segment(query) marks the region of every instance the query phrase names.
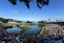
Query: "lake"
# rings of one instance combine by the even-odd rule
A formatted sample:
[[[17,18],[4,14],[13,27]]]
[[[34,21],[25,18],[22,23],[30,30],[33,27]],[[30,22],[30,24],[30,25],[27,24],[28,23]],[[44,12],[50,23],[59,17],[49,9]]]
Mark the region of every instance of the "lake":
[[[41,26],[36,25],[32,25],[32,28],[28,30],[25,31],[24,34],[29,35],[34,35],[41,31]],[[23,30],[17,27],[12,27],[14,28],[8,28],[6,31],[10,33],[21,33],[19,32]]]
[[[37,25],[33,25],[35,26],[32,26],[32,28],[24,32],[24,34],[30,35],[34,35],[38,33],[39,31],[40,33],[41,27]]]
[[[19,32],[23,30],[17,27],[12,27],[14,28],[9,28],[5,30],[9,33],[21,33]]]

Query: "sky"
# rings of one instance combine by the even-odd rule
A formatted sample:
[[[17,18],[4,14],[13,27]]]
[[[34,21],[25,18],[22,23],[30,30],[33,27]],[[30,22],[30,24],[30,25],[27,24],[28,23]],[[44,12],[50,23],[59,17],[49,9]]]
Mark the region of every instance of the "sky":
[[[37,6],[36,2],[35,1],[31,2],[30,3],[30,9],[29,9],[24,5],[25,4],[18,1],[20,0],[17,1],[17,5],[13,6],[15,5],[13,5],[9,2],[7,1],[9,0],[0,0],[0,17],[14,19],[15,20],[28,21],[28,20],[31,21],[42,21],[40,20],[48,21],[50,17],[51,21],[57,20],[55,19],[60,19],[64,20],[64,0],[50,0],[49,5],[47,6],[43,6],[42,9],[39,9]]]

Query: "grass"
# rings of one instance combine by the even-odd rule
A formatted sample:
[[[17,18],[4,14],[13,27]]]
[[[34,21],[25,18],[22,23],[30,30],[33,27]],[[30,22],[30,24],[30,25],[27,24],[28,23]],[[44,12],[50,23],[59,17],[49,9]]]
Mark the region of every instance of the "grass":
[[[0,26],[13,26],[18,24],[12,23],[1,23]]]
[[[45,27],[47,27],[51,25],[52,24],[45,24],[44,28]]]
[[[21,34],[21,35],[25,36],[24,32],[27,30],[31,29],[33,27],[29,25],[25,26],[19,25],[21,26],[17,26],[22,29]]]
[[[30,26],[17,26],[23,30],[27,30],[33,27],[29,25]]]

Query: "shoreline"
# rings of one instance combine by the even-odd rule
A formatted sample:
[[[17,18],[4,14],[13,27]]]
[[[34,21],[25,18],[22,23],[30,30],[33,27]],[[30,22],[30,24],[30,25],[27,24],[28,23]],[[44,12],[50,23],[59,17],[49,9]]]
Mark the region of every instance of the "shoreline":
[[[43,27],[41,27],[40,31],[36,34],[40,36],[40,32],[41,32]]]
[[[57,24],[48,24],[44,26],[43,26],[39,34],[38,35],[40,36],[45,35],[49,36],[47,35],[63,35],[64,34],[64,30],[63,32],[64,28],[63,27]]]

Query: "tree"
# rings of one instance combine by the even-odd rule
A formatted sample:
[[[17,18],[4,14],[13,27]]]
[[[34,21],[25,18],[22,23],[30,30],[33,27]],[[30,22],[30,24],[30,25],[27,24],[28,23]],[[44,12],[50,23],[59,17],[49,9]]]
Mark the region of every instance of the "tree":
[[[36,0],[36,1],[38,8],[42,9],[41,8],[45,5],[48,5],[49,4],[49,0]],[[30,7],[30,5],[29,5],[32,0],[19,0],[19,2],[24,2],[27,8],[29,9]],[[16,5],[17,4],[17,0],[8,0],[11,4]]]
[[[33,23],[30,21],[26,21],[26,23]]]
[[[40,21],[37,23],[44,23],[46,21]]]
[[[2,23],[7,23],[9,21],[7,19],[1,18],[0,17],[0,21],[4,22]]]
[[[21,23],[23,22],[19,20],[7,19],[0,17],[0,21],[2,21],[4,23],[8,23],[10,21],[14,21],[20,23]]]
[[[19,20],[15,20],[15,22],[20,23],[21,23],[23,22]]]

